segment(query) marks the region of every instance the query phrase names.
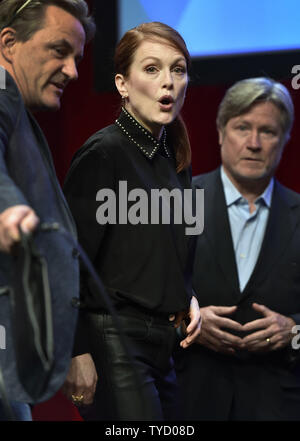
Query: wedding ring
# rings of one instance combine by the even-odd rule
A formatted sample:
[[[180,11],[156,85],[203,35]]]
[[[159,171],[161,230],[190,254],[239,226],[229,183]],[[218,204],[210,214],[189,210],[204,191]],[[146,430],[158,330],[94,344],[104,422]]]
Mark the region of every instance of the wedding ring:
[[[270,343],[270,338],[266,338],[266,342],[269,343]]]
[[[81,395],[76,395],[72,394],[71,397],[74,404],[77,404],[75,403],[79,404],[81,403],[84,397],[82,393]]]

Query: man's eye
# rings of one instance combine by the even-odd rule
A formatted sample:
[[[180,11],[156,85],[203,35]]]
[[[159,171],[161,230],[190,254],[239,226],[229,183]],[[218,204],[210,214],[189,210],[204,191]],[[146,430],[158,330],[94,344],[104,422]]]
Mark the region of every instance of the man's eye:
[[[58,56],[62,57],[66,56],[66,49],[58,47],[54,48],[54,50]]]
[[[237,126],[237,129],[241,131],[244,131],[248,129],[248,127],[244,125],[241,125]]]
[[[271,129],[266,128],[261,131],[264,133],[270,135],[276,135],[276,132],[275,131]]]

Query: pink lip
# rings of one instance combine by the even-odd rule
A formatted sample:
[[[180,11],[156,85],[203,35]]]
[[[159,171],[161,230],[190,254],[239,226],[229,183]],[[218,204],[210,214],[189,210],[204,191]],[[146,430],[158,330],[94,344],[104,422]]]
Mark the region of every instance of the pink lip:
[[[60,84],[55,83],[51,83],[51,84],[55,89],[55,94],[59,97],[61,97],[63,94],[64,90],[64,86]]]

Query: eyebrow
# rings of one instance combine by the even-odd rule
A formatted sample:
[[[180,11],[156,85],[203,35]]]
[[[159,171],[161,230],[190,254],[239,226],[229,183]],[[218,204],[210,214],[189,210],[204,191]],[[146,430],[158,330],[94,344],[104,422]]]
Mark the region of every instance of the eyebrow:
[[[59,39],[61,40],[57,40],[50,42],[49,41],[49,46],[51,46],[51,47],[59,45],[68,48],[69,52],[72,52],[73,50],[73,48],[71,44],[65,39]],[[80,53],[75,57],[78,62],[80,62],[83,58],[83,53]]]
[[[141,60],[141,64],[142,63],[147,60],[149,59],[150,60],[160,61],[159,62],[162,60],[160,58],[153,56],[148,56],[144,58]],[[183,57],[179,57],[171,64],[174,64],[180,61],[182,61],[186,62],[186,61],[185,57],[181,56]]]
[[[264,124],[259,126],[260,129],[266,129],[264,128],[273,129],[277,129],[278,125],[276,124],[268,123],[264,123]],[[235,122],[235,124],[242,124],[250,126],[252,125],[252,122],[245,119],[240,119]]]

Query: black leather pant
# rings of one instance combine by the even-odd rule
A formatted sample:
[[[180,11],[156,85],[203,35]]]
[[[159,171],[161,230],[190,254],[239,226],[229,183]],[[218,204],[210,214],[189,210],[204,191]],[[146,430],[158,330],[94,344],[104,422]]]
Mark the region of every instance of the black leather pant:
[[[173,420],[178,418],[177,385],[171,354],[176,337],[176,332],[173,324],[169,322],[168,318],[156,318],[144,314],[139,316],[118,315],[121,327],[125,336],[130,356],[124,349],[119,334],[111,315],[89,313],[87,318],[91,337],[92,354],[97,370],[99,379],[94,404],[89,408],[81,408],[80,412],[85,420],[123,420],[132,421]]]

